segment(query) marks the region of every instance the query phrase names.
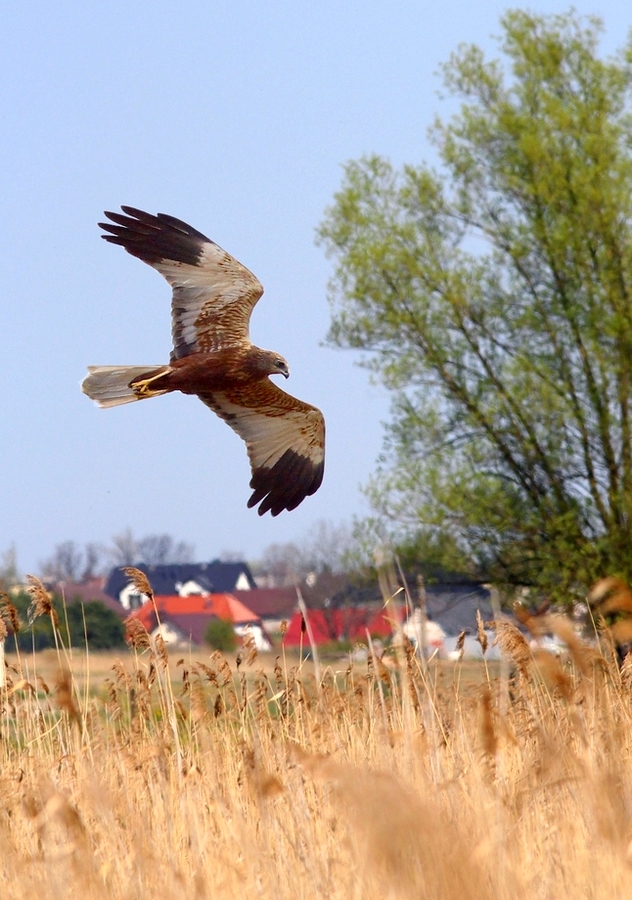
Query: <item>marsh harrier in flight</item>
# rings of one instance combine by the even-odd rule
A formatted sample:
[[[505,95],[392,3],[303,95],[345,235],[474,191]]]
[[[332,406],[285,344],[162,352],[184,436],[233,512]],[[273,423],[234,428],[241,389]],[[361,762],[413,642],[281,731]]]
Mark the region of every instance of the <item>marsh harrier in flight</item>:
[[[256,347],[249,339],[249,322],[252,310],[264,291],[256,276],[212,241],[180,220],[164,214],[154,215],[123,205],[124,214],[105,212],[112,223],[100,223],[106,241],[117,244],[161,273],[172,287],[172,335],[174,347],[167,366],[91,366],[81,389],[102,407],[111,407],[175,391],[196,395],[245,441],[252,471],[250,507],[258,505],[259,516],[269,511],[274,517],[284,510],[292,510],[320,487],[323,478],[325,425],[320,410],[289,395],[270,381],[269,375],[289,376],[288,362],[278,353]]]

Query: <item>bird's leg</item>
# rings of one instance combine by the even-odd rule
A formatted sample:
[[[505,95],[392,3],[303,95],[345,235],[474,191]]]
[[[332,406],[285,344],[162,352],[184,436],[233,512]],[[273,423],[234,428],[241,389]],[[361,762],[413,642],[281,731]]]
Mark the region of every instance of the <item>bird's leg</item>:
[[[131,382],[130,386],[138,397],[143,398],[151,397],[156,394],[160,394],[165,393],[165,389],[159,390],[151,390],[149,385],[158,380],[169,372],[162,369],[150,377]]]

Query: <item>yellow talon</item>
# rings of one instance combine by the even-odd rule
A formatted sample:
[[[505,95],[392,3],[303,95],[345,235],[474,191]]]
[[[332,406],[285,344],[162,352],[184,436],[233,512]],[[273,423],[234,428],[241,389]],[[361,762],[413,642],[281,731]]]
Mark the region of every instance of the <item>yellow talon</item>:
[[[164,393],[164,390],[155,391],[149,390],[149,385],[153,382],[163,377],[166,373],[162,371],[150,377],[139,381],[135,381],[130,384],[130,386],[138,397],[145,398],[158,394]]]

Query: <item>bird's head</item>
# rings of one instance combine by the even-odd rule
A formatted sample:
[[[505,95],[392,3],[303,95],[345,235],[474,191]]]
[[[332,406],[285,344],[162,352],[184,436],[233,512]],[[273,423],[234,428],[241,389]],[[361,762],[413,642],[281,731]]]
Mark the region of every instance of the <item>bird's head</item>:
[[[270,353],[270,363],[271,367],[270,372],[271,375],[278,374],[282,374],[286,379],[289,378],[290,372],[288,362],[280,354],[274,353]]]
[[[289,366],[284,357],[274,351],[252,348],[248,353],[248,358],[247,367],[249,372],[259,377],[282,374],[286,378],[290,377]]]

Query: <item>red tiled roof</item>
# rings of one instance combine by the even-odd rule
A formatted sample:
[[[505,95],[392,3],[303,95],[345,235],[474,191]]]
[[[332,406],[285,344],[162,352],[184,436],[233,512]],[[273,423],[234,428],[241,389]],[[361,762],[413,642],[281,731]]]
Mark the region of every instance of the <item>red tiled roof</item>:
[[[172,616],[188,616],[192,615],[214,617],[231,621],[238,625],[250,623],[254,624],[259,622],[259,617],[233,596],[229,594],[208,594],[206,595],[191,595],[182,597],[178,595],[156,595],[155,600],[159,615]],[[132,612],[132,615],[141,620],[149,632],[155,625],[155,617],[154,606],[150,601]]]

